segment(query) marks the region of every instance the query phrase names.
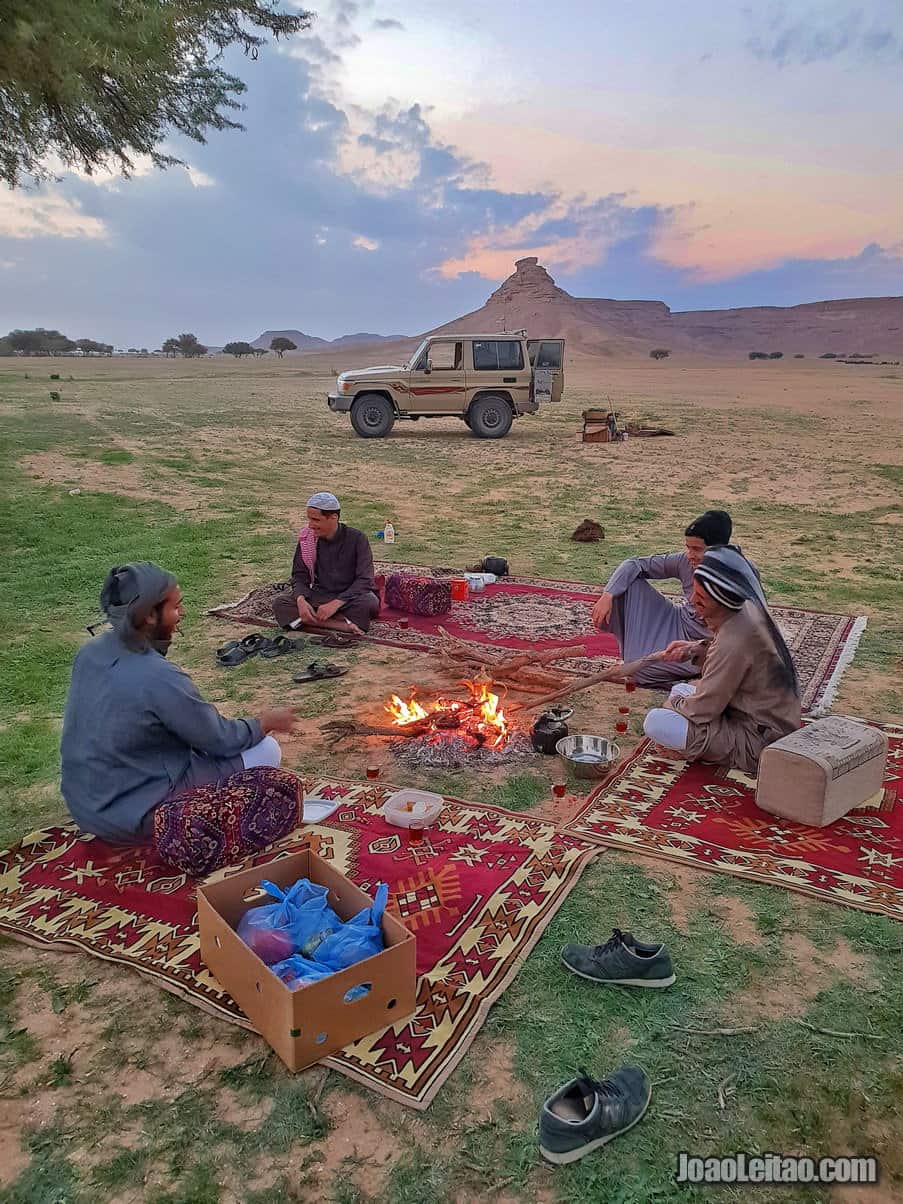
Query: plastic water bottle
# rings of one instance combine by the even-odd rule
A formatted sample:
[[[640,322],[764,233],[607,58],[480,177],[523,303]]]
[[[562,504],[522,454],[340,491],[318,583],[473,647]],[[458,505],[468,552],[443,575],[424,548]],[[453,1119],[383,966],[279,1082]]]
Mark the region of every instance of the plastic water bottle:
[[[394,544],[396,539],[395,529],[390,520],[386,521],[383,531],[384,544]]]

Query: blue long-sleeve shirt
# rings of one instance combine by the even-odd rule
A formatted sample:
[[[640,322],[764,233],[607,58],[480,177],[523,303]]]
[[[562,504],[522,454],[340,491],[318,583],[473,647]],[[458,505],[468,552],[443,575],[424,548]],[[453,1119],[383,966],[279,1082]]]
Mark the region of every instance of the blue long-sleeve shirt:
[[[233,758],[260,741],[264,734],[257,719],[226,720],[211,703],[204,700],[188,675],[151,647],[135,652],[124,645],[114,631],[108,631],[84,645],[75,656],[61,739],[62,793],[71,816],[83,830],[109,840],[128,841],[139,835],[146,816],[179,784],[195,756]]]

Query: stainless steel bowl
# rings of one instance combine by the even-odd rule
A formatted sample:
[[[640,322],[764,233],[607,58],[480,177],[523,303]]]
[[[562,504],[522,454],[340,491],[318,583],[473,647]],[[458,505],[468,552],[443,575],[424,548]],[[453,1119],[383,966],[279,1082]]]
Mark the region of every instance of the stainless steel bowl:
[[[598,779],[606,776],[611,766],[620,756],[620,749],[618,745],[604,738],[587,734],[578,734],[565,737],[556,743],[556,752],[566,766],[579,779]]]

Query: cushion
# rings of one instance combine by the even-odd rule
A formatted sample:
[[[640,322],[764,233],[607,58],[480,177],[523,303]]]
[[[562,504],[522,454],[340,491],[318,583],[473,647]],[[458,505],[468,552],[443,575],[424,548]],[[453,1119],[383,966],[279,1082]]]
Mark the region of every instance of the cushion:
[[[416,615],[431,616],[448,613],[451,609],[451,584],[449,579],[439,579],[403,573],[393,573],[386,579],[385,604],[389,608]]]
[[[882,789],[889,740],[883,732],[862,722],[839,716],[830,716],[810,723],[765,748],[759,761],[756,798],[757,805],[767,812],[811,826],[826,826],[869,800]]]
[[[240,771],[218,782],[189,790],[158,806],[153,813],[153,844],[161,860],[188,875],[198,877],[240,860],[249,853],[255,852],[284,837],[301,823],[303,816],[303,791],[300,780],[288,771],[271,767],[259,767]]]

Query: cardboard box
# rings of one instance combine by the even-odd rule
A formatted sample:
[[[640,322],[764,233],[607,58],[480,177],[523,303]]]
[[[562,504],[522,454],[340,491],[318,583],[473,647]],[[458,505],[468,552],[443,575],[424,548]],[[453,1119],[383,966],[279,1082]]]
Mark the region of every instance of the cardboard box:
[[[310,985],[291,991],[239,937],[236,928],[245,911],[273,900],[260,892],[260,881],[266,878],[285,889],[302,877],[329,888],[328,902],[344,921],[374,902],[359,887],[307,848],[294,854],[199,887],[197,899],[201,957],[207,966],[291,1071],[297,1071],[333,1053],[357,1039],[406,1018],[414,1011],[416,996],[415,936],[395,917],[384,913],[382,925],[386,948],[382,952]],[[345,994],[362,983],[371,986],[366,996],[346,1003]]]

